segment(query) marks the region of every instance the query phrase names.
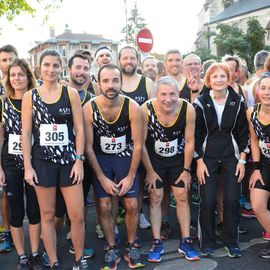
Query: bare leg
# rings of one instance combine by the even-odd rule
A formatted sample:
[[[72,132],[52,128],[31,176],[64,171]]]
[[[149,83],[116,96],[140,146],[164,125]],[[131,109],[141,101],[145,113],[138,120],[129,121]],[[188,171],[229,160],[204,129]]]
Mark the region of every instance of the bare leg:
[[[37,252],[38,252],[39,248],[40,236],[40,223],[38,224],[29,224],[29,234],[31,249],[32,253]]]
[[[134,243],[136,235],[136,233],[138,225],[138,198],[136,197],[134,198],[124,198],[126,210],[125,222],[126,226],[127,234],[127,239],[128,243]]]

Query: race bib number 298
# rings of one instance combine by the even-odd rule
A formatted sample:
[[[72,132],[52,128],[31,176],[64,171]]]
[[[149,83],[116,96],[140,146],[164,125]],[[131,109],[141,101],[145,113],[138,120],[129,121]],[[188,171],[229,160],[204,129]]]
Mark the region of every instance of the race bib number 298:
[[[40,127],[40,145],[43,146],[61,146],[68,145],[68,132],[67,125],[65,124],[41,124]]]
[[[172,141],[163,142],[159,141],[159,140],[155,142],[155,152],[159,155],[163,157],[171,157],[177,154],[178,146],[178,139],[176,139]]]

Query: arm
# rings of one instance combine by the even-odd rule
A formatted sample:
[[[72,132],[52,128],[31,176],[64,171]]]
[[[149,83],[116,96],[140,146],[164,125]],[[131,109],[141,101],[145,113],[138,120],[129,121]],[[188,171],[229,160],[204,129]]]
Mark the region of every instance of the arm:
[[[146,142],[148,131],[148,122],[147,107],[145,102],[142,106],[143,116],[143,137],[142,156],[142,161],[144,165],[146,172],[146,174],[145,181],[149,191],[151,188],[156,189],[156,182],[157,180],[162,181],[160,177],[158,176],[154,170],[150,160],[146,146]]]
[[[184,168],[188,169],[190,168],[193,156],[194,150],[195,138],[194,140],[195,126],[195,116],[196,118],[195,110],[192,105],[188,103],[187,106],[187,120],[185,128],[185,138],[184,159]],[[180,175],[176,182],[175,181],[176,184],[183,180],[184,184],[184,187],[186,192],[188,192],[190,185],[191,177],[190,172],[186,171],[183,171]]]
[[[127,176],[119,182],[117,186],[120,188],[119,195],[120,196],[122,196],[128,192],[132,185],[137,171],[137,169],[141,159],[142,149],[142,112],[140,107],[135,101],[131,100],[130,101],[129,107],[130,115],[131,135],[133,140],[134,146],[130,168]]]
[[[146,77],[146,85],[148,93],[148,99],[154,98],[156,95],[156,91],[155,86],[152,80]]]
[[[261,152],[259,146],[259,141],[256,134],[255,133],[253,126],[250,120],[251,113],[253,109],[253,107],[252,107],[248,109],[247,113],[247,117],[249,126],[250,136],[250,143],[252,156],[253,162],[260,162],[260,158]],[[249,188],[252,189],[254,188],[257,181],[260,181],[264,186],[264,181],[263,181],[261,173],[259,169],[255,169],[257,170],[254,170],[250,178],[249,184]]]
[[[85,153],[87,157],[89,164],[93,169],[96,175],[102,186],[107,193],[112,195],[116,195],[118,191],[114,182],[106,177],[100,167],[95,154],[93,150],[93,137],[94,139],[93,130],[93,123],[91,106],[90,101],[88,102],[87,102],[83,108],[84,119],[85,135]]]
[[[78,92],[74,89],[69,87],[68,91],[69,91],[71,107],[72,111],[73,123],[76,136],[75,139],[76,151],[76,155],[81,155],[84,153],[84,149],[85,139],[84,132],[83,117],[80,98]],[[83,161],[79,159],[76,159],[75,163],[72,168],[70,176],[70,178],[74,178],[72,183],[74,184],[75,183],[79,184],[82,182],[84,175],[83,165]]]
[[[209,173],[207,168],[203,160],[203,152],[202,148],[203,142],[205,138],[206,130],[203,112],[199,105],[195,103],[196,118],[195,125],[195,156],[194,156],[197,160],[197,174],[198,180],[200,184],[205,184],[205,175],[209,176]],[[198,99],[197,102],[199,102]]]
[[[4,171],[3,171],[1,159],[2,159],[2,151],[4,136],[4,132],[2,120],[3,119],[1,115],[0,132],[0,186],[4,186],[6,185],[6,181]],[[3,104],[1,99],[1,107],[3,107]],[[2,113],[3,111],[2,108],[0,110],[2,115]]]
[[[38,181],[37,175],[32,166],[31,160],[32,140],[32,111],[31,96],[31,91],[27,91],[24,95],[22,102],[22,113],[21,117],[22,121],[22,149],[24,161],[24,167],[25,175],[24,177],[25,181],[34,186]]]

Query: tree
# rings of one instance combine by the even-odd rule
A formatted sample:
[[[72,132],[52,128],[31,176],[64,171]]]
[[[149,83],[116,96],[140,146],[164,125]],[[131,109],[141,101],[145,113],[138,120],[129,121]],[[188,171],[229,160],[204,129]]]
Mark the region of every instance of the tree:
[[[210,54],[208,49],[204,48],[197,48],[199,49],[195,49],[197,50],[190,52],[195,54],[198,55],[201,59],[202,63],[206,61],[206,60],[213,59],[218,60],[220,59],[216,56]]]
[[[266,32],[259,22],[255,17],[253,17],[248,20],[247,24],[246,39],[249,45],[249,58],[252,60],[257,52],[265,48],[265,34]]]
[[[13,21],[15,17],[20,15],[23,13],[27,13],[33,16],[35,14],[36,10],[36,9],[25,0],[1,0],[0,3],[0,18],[3,17],[7,19],[9,21]],[[34,3],[40,5],[42,5],[43,10],[47,11],[46,12],[44,19],[45,20],[49,19],[48,18],[48,13],[52,10],[58,8],[60,3],[63,1],[61,0],[35,0]]]
[[[125,34],[125,38],[122,39],[121,42],[125,42],[128,44],[132,45],[136,45],[136,35],[139,30],[147,26],[147,25],[144,18],[140,16],[137,5],[137,1],[136,3],[135,1],[133,9],[131,11],[130,16],[127,21],[127,25],[123,28],[121,33]]]
[[[220,24],[216,27],[219,31],[214,40],[214,42],[217,46],[218,56],[222,56],[226,54],[230,54],[232,55],[236,54],[243,58],[246,57],[247,52],[249,47],[244,32],[236,26],[232,26],[223,24]]]

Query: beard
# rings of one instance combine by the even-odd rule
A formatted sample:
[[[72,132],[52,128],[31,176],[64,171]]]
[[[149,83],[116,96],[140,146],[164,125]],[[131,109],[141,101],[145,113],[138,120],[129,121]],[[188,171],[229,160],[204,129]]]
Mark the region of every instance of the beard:
[[[107,99],[111,100],[115,100],[113,99],[117,98],[120,93],[121,92],[117,89],[113,88],[110,88],[104,91],[101,89],[100,90],[100,91],[104,97],[105,96]],[[110,96],[108,92],[112,92],[112,90],[115,94],[114,96]]]
[[[157,74],[154,70],[150,70],[146,71],[144,75],[149,78],[153,81],[155,81]]]
[[[70,76],[70,80],[76,85],[77,85],[81,87],[86,83],[87,79],[87,77],[83,76],[79,77],[81,78],[77,78],[74,76]]]
[[[123,74],[131,76],[135,74],[137,67],[138,66],[130,66],[126,67],[121,67],[121,70]]]

